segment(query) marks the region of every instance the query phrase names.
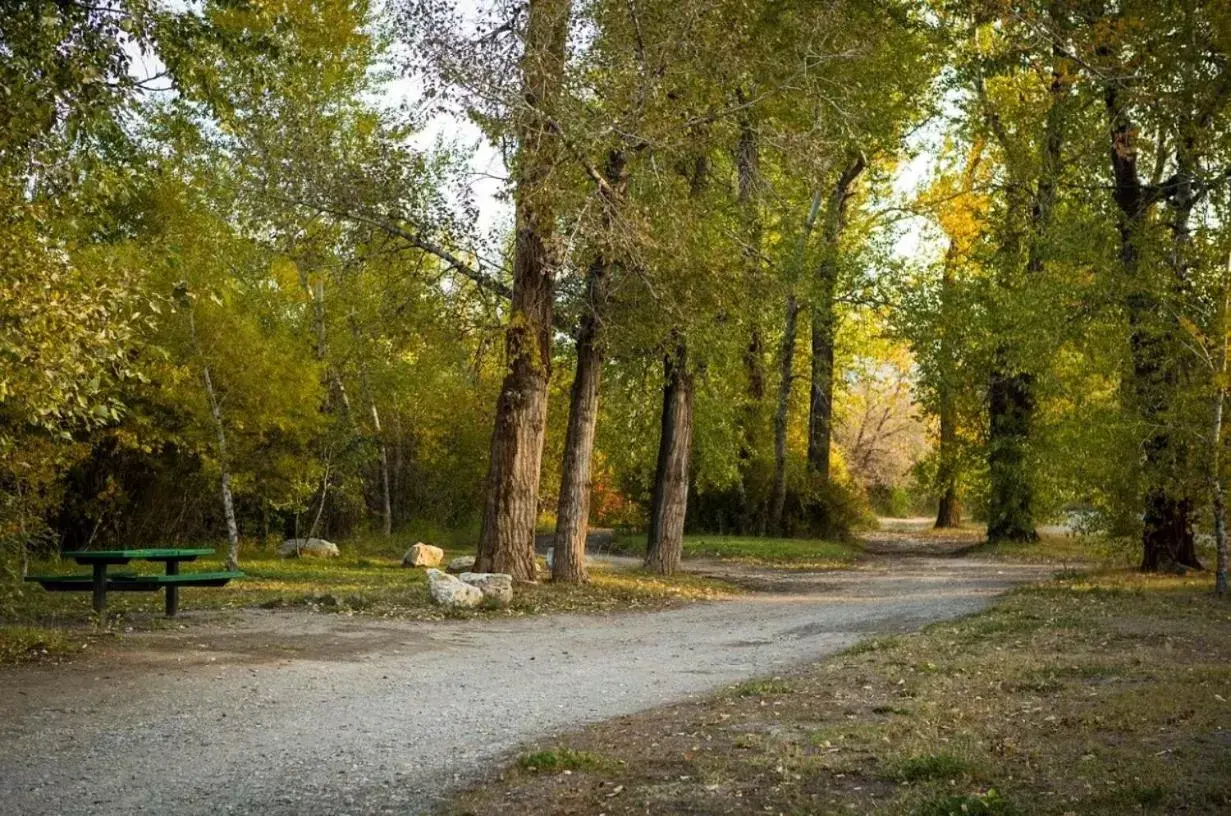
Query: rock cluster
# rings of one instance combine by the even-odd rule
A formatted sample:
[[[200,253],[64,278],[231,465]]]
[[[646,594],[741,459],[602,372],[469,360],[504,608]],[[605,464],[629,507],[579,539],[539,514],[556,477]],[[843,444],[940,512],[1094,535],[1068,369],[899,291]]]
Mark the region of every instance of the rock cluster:
[[[507,606],[512,600],[512,577],[506,574],[482,573],[463,573],[459,576],[454,576],[437,569],[428,569],[427,573],[430,597],[435,604],[451,608],[473,608],[485,603],[489,605]]]
[[[336,557],[340,554],[337,545],[324,539],[314,538],[306,538],[302,539],[287,539],[279,546],[278,551],[279,557]]]

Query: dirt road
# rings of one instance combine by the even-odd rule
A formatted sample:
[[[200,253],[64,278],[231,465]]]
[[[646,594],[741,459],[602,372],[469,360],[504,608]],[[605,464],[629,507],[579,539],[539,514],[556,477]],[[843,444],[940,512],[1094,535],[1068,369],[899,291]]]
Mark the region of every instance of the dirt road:
[[[788,573],[766,570],[743,576],[751,586],[766,590],[747,597],[654,613],[438,623],[387,622],[318,614],[252,611],[233,624],[135,636],[127,648],[75,665],[10,669],[0,674],[0,814],[351,814],[424,812],[488,762],[526,742],[586,722],[650,708],[823,657],[870,634],[902,631],[978,610],[1000,591],[1047,574],[1044,568],[956,559],[882,559],[848,572]]]

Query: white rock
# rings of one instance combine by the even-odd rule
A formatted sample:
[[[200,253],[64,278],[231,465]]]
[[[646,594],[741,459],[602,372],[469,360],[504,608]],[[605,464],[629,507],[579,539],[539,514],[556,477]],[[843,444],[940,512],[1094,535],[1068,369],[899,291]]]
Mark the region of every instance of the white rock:
[[[402,567],[417,567],[421,566],[432,567],[439,565],[445,555],[441,548],[420,542],[412,546],[405,554],[402,560]]]
[[[470,571],[474,566],[477,559],[473,556],[460,556],[451,560],[446,567],[446,571],[452,574],[457,574]]]
[[[507,606],[512,600],[513,594],[512,579],[511,575],[498,573],[475,573],[467,572],[457,576],[461,581],[480,590],[485,601],[498,606]]]
[[[315,538],[308,538],[304,539],[287,539],[279,546],[278,553],[281,557],[336,557],[340,555],[338,548],[335,544],[323,539]]]
[[[453,608],[472,608],[477,607],[485,600],[481,590],[437,569],[427,569],[430,598],[438,605]]]

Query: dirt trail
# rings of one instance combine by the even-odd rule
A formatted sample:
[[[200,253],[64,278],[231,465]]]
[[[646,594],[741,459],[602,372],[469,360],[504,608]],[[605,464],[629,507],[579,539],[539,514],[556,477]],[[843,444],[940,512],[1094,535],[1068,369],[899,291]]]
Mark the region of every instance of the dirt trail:
[[[249,611],[233,624],[130,637],[129,646],[78,664],[5,670],[0,702],[0,814],[314,814],[423,813],[492,760],[524,743],[579,725],[711,692],[733,682],[777,672],[840,650],[869,634],[902,631],[978,610],[1002,590],[1047,575],[1040,567],[921,557],[883,559],[840,573],[746,570],[744,582],[773,591],[655,613],[432,623],[381,621],[297,612]]]

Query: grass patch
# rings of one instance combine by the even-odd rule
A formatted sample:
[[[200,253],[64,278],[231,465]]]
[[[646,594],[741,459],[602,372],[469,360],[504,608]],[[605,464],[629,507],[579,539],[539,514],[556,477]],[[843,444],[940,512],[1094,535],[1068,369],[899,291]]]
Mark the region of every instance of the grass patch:
[[[1019,812],[994,789],[989,789],[988,792],[964,795],[944,795],[924,801],[916,811],[920,816],[1007,816]]]
[[[223,611],[250,608],[289,609],[336,614],[431,620],[451,617],[513,616],[554,612],[596,613],[622,610],[653,609],[740,593],[741,589],[717,579],[682,574],[668,578],[639,571],[617,571],[600,565],[591,571],[591,581],[584,586],[554,585],[548,579],[537,584],[518,584],[510,608],[446,611],[430,603],[425,570],[401,567],[401,557],[414,539],[367,538],[339,544],[339,558],[280,558],[273,547],[246,546],[241,552],[241,567],[247,577],[219,588],[183,587],[180,591],[180,609],[188,613],[207,611]],[[90,592],[51,593],[32,583],[25,583],[9,618],[15,623],[43,627],[84,627],[93,621]],[[163,594],[151,592],[130,593],[108,593],[108,623],[157,628],[169,625],[162,616]],[[86,570],[70,560],[54,560],[31,565],[31,574],[79,574]],[[222,570],[223,553],[219,553],[184,565],[183,572]],[[161,573],[161,563],[133,562],[124,569],[140,573]],[[445,549],[445,560],[474,553],[468,549]]]
[[[594,753],[567,749],[539,751],[521,756],[518,761],[519,767],[523,770],[534,772],[592,771],[602,768],[605,764],[603,758]]]
[[[514,774],[465,794],[456,803],[460,812],[477,814],[680,813],[1042,814],[1207,813],[1231,811],[1231,603],[1212,597],[1209,576],[1148,576],[1126,571],[1105,570],[1015,591],[984,613],[931,626],[923,632],[871,641],[789,677],[742,683],[721,694],[587,727],[562,740],[559,747],[603,756],[608,764],[587,774],[585,784],[553,783],[550,778]]]
[[[965,774],[970,767],[965,760],[946,752],[933,754],[925,754],[906,757],[891,766],[891,775],[895,778],[911,782],[929,780],[946,780],[955,779]]]
[[[1100,536],[1045,535],[1032,542],[1002,542],[993,544],[985,541],[966,550],[969,554],[1017,562],[1068,565],[1129,566],[1134,558],[1139,557],[1135,550],[1130,551],[1122,543]]]
[[[88,647],[88,641],[80,637],[70,637],[64,630],[39,626],[11,625],[13,626],[0,626],[0,665],[9,665],[36,662],[53,662],[77,654]]]
[[[683,547],[684,558],[715,558],[757,564],[803,569],[834,569],[852,566],[863,551],[858,542],[839,542],[816,539],[803,539],[697,534],[684,536]],[[643,555],[645,551],[645,535],[625,533],[613,537],[611,548],[612,553],[634,556]]]

